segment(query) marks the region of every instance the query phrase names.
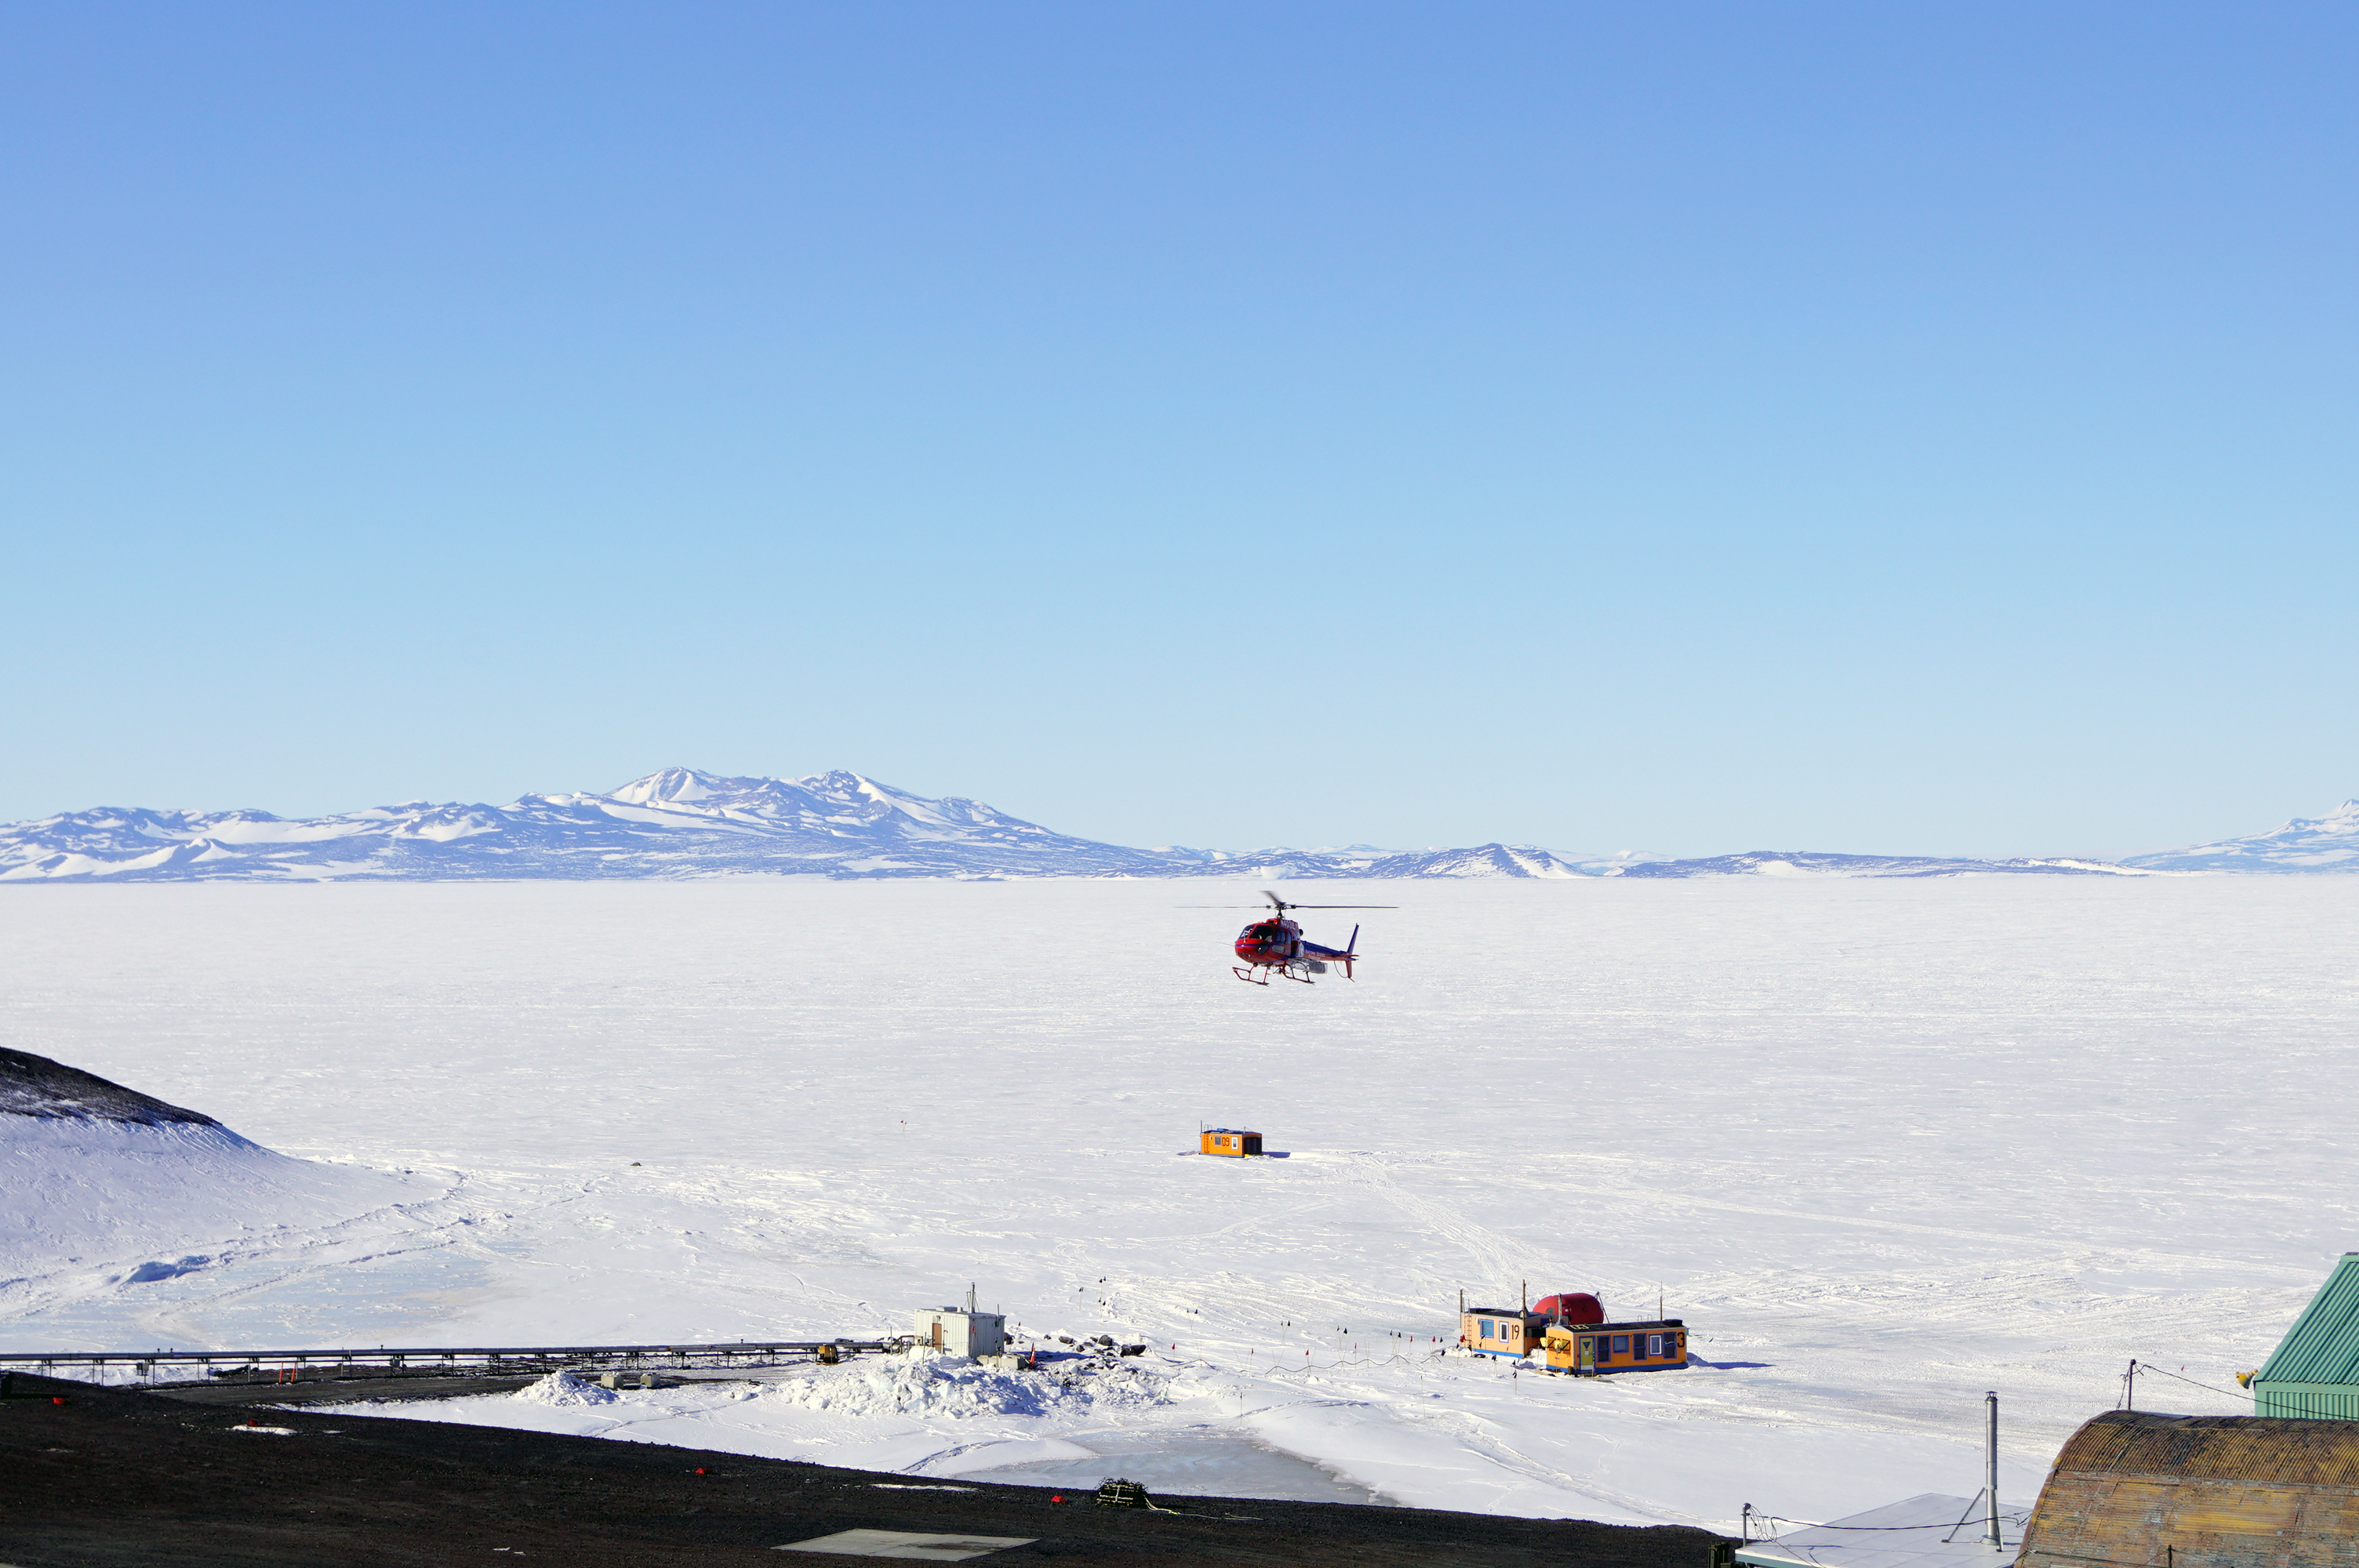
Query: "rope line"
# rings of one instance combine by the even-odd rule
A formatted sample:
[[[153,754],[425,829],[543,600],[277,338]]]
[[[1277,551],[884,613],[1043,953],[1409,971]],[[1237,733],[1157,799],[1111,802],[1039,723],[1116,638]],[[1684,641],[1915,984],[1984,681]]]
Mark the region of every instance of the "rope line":
[[[1756,1512],[1750,1517],[1756,1522],[1782,1527],[1786,1530],[1822,1530],[1873,1532],[1938,1529],[1952,1531],[1968,1524],[1982,1522],[1987,1515],[1972,1515],[1955,1522],[1871,1527],[1840,1525],[1794,1520]],[[2003,1524],[2021,1524],[2029,1518],[2029,1509],[2003,1512],[1999,1517]]]
[[[2248,1393],[2234,1392],[2199,1382],[2149,1363],[2139,1361],[2137,1365],[2137,1375],[2159,1374],[2229,1398],[2241,1400],[2249,1397]]]

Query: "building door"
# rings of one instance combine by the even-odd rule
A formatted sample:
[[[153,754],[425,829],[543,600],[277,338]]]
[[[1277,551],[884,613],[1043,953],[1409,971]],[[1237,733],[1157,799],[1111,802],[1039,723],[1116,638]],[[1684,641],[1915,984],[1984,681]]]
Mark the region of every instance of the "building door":
[[[1595,1362],[1594,1347],[1596,1343],[1593,1336],[1581,1336],[1578,1340],[1578,1369],[1594,1371]]]
[[[934,1320],[931,1325],[930,1336],[930,1346],[938,1349],[942,1347],[942,1325],[940,1320]]]

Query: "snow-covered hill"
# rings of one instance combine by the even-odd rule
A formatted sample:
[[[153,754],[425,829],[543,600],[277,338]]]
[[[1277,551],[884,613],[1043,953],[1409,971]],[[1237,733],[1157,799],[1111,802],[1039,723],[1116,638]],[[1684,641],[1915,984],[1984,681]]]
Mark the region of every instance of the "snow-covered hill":
[[[530,795],[505,806],[417,802],[313,819],[286,820],[252,809],[212,813],[103,807],[0,827],[0,880],[122,881],[667,878],[751,873],[826,875],[833,878],[1262,875],[1272,877],[1573,876],[1577,871],[1543,849],[1499,845],[1405,853],[1375,849],[1228,851],[1120,847],[1063,835],[966,798],[927,799],[841,770],[797,780],[724,776],[670,767],[603,794]]]
[[[92,1296],[197,1273],[223,1276],[260,1248],[277,1252],[328,1239],[368,1216],[391,1216],[411,1202],[440,1195],[387,1173],[290,1158],[251,1141],[212,1119],[44,1057],[0,1048],[0,1313],[54,1312]]]
[[[2294,818],[2274,830],[2190,847],[2129,857],[2122,863],[2131,867],[2161,871],[2213,871],[2288,873],[2359,871],[2359,799],[2348,800],[2321,818]]]

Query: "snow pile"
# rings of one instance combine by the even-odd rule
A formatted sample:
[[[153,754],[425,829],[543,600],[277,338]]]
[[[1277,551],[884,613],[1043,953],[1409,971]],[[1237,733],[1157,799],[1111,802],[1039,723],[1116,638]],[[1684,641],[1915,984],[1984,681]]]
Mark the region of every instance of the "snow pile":
[[[507,1397],[515,1400],[552,1407],[576,1407],[611,1404],[618,1401],[619,1396],[615,1391],[571,1372],[560,1370],[547,1375]]]
[[[832,1369],[770,1386],[761,1397],[852,1419],[904,1414],[934,1417],[1083,1415],[1093,1410],[1136,1410],[1169,1402],[1168,1379],[1146,1369],[1122,1367],[1098,1372],[1060,1371],[1071,1363],[1053,1363],[1042,1369],[1002,1373],[965,1358],[920,1347],[903,1354]]]

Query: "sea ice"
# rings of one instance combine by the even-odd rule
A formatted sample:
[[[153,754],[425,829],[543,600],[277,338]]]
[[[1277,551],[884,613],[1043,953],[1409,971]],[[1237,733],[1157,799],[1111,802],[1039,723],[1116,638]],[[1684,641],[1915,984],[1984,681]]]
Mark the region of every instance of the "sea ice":
[[[393,1183],[396,1196],[200,1184],[168,1225],[109,1195],[113,1169],[8,1238],[0,1336],[11,1347],[650,1343],[893,1335],[972,1282],[1027,1336],[1106,1336],[1154,1347],[1126,1373],[1159,1399],[1021,1403],[976,1379],[972,1406],[874,1359],[734,1385],[626,1391],[593,1409],[491,1398],[391,1411],[857,1464],[927,1476],[1161,1472],[1206,1489],[1336,1486],[1420,1506],[1730,1526],[1744,1502],[1807,1520],[1979,1486],[1981,1395],[2002,1394],[2004,1497],[2027,1502],[2063,1436],[2116,1400],[2134,1356],[2140,1407],[2248,1411],[2232,1376],[2259,1363],[2359,1228],[2358,1057],[2359,877],[1355,882],[1287,897],[1404,906],[1365,918],[1359,982],[1247,988],[1226,972],[1237,916],[1171,906],[1254,900],[1254,884],[1196,881],[41,886],[0,898],[11,1043],[210,1114],[315,1172]],[[1510,1305],[1525,1285],[1596,1291],[1614,1315],[1685,1317],[1700,1363],[1690,1370],[1575,1382],[1444,1354],[1459,1296]],[[1283,1162],[1192,1156],[1199,1121],[1258,1129]],[[822,1370],[868,1395],[814,1405],[792,1382]]]

